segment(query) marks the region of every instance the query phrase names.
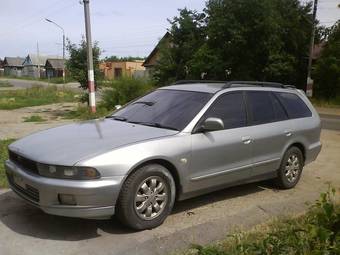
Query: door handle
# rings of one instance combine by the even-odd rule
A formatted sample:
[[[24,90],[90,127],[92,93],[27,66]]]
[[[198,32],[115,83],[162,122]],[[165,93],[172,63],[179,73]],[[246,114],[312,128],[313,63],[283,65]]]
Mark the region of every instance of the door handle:
[[[252,141],[251,137],[249,136],[245,136],[247,137],[242,137],[242,142],[247,145],[251,143]]]
[[[284,132],[287,137],[288,137],[292,136],[292,132],[288,130],[287,130],[285,131]]]

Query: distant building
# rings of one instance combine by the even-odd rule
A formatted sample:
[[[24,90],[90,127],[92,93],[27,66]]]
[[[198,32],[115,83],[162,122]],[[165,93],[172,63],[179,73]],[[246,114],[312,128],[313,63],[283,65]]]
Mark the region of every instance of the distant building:
[[[67,62],[63,59],[50,59],[50,58],[46,60],[45,67],[46,73],[46,77],[52,78],[53,77],[63,77],[63,72],[65,68],[65,62]]]
[[[318,60],[316,59],[320,58],[322,52],[326,44],[326,42],[322,42],[318,44],[316,44],[314,45],[312,59],[314,60]]]
[[[170,45],[170,38],[171,36],[169,32],[167,32],[159,42],[150,54],[146,59],[143,64],[143,65],[146,69],[146,71],[147,75],[151,75],[154,70],[155,65],[156,65],[159,60],[160,56],[160,49],[161,45],[165,44],[166,45]]]
[[[41,55],[29,54],[25,59],[23,63],[23,67],[22,76],[26,76],[34,78],[41,78],[46,77],[46,73],[45,66],[47,59],[61,59],[55,56],[45,56]]]
[[[100,63],[99,67],[101,71],[107,79],[118,79],[122,77],[143,77],[144,75],[145,69],[142,65],[144,61],[137,60],[135,61],[126,61],[108,62],[104,62]]]
[[[22,77],[23,63],[25,59],[20,57],[5,57],[3,64],[4,70],[4,75],[7,76]]]

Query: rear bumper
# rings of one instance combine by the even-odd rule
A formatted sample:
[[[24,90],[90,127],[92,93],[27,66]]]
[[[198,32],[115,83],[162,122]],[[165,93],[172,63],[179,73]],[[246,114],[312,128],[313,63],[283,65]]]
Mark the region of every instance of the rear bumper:
[[[22,198],[31,204],[42,209],[45,213],[61,216],[83,218],[94,218],[99,219],[111,217],[115,211],[115,206],[124,176],[116,176],[108,178],[103,178],[96,180],[84,181],[61,180],[42,177],[31,173],[29,173],[8,159],[5,163],[6,173],[11,189]],[[59,200],[59,194],[72,195],[75,199],[77,205],[63,205]]]
[[[306,152],[305,164],[311,163],[312,161],[316,160],[316,159],[320,152],[322,148],[322,145],[320,141],[316,143],[310,145]]]

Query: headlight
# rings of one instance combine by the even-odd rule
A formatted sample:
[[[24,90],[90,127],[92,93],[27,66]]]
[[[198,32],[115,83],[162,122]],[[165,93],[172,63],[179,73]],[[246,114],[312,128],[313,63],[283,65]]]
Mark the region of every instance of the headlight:
[[[98,179],[100,176],[99,172],[94,168],[88,167],[69,167],[63,166],[47,165],[38,163],[37,165],[38,169],[40,175],[45,177],[63,179],[84,180]]]

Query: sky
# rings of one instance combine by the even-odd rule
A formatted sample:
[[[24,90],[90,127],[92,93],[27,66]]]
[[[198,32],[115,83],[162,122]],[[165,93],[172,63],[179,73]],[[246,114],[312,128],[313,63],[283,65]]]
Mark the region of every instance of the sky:
[[[186,7],[200,11],[205,7],[205,0],[125,0],[121,1],[109,0],[90,0],[92,31],[92,37],[104,51],[101,57],[114,55],[121,56],[136,56],[145,57],[150,53],[169,26],[167,19],[178,15],[178,9]],[[41,55],[62,55],[62,31],[54,25],[45,21],[45,17],[52,20],[64,28],[67,37],[74,43],[78,43],[85,33],[84,20],[84,9],[79,0],[0,0],[0,58],[7,56],[20,56],[25,57],[29,53],[35,54],[37,50],[37,41],[39,45],[39,51]],[[340,0],[319,0],[319,7],[318,18],[323,25],[330,26],[340,18],[340,10],[337,6]]]

